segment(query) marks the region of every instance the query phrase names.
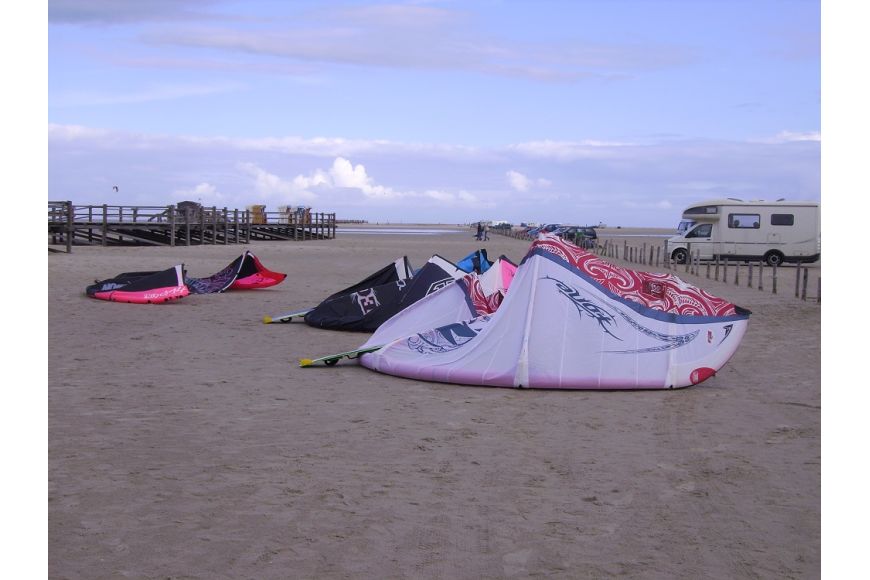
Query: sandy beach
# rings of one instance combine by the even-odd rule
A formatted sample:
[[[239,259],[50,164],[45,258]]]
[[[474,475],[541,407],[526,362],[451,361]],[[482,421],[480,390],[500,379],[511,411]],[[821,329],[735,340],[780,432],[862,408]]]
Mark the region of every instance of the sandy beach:
[[[455,262],[479,246],[519,263],[530,243],[494,234],[488,242],[474,242],[470,229],[438,226],[459,231],[434,235],[342,233],[334,240],[211,246],[139,248],[74,247],[73,253],[48,255],[48,504],[49,578],[234,578],[366,579],[587,578],[815,578],[820,576],[821,459],[820,440],[820,304],[794,298],[791,278],[778,294],[678,271],[679,276],[754,312],[741,348],[719,374],[698,386],[676,391],[611,392],[514,390],[419,382],[375,373],[347,360],[334,367],[299,368],[297,360],[357,348],[369,335],[320,330],[301,323],[264,325],[262,317],[305,308],[404,255],[418,268],[435,252]],[[83,294],[86,285],[125,271],[162,269],[184,262],[191,276],[209,276],[226,266],[248,248],[269,268],[289,275],[285,282],[270,289],[193,296],[165,305],[119,304],[90,299]]]

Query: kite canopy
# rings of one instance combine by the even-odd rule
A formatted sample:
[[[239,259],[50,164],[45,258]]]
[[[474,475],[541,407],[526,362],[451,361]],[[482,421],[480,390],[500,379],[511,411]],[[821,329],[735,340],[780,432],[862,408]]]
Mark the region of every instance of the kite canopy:
[[[493,265],[488,259],[486,249],[479,249],[471,253],[456,263],[457,267],[466,272],[475,272],[479,274],[484,273]]]
[[[536,239],[517,271],[503,302],[494,313],[433,327],[419,328],[387,343],[383,348],[360,357],[361,364],[376,371],[417,379],[475,385],[532,388],[593,389],[646,389],[683,387],[699,383],[718,372],[736,350],[746,330],[750,312],[668,274],[646,273],[618,267],[548,233]]]
[[[113,278],[96,282],[86,288],[86,294],[93,298],[111,301],[131,303],[163,303],[171,300],[183,298],[189,294],[189,290],[184,281],[184,265],[177,265],[166,270],[157,272],[133,272],[123,273]]]
[[[222,270],[212,276],[205,278],[196,278],[185,276],[185,282],[190,290],[190,294],[198,294],[219,293],[228,290],[237,279],[246,255],[247,254],[243,254]]]
[[[402,279],[385,284],[361,289],[345,294],[338,293],[327,299],[305,315],[305,322],[311,326],[330,329],[372,332],[393,315],[426,296],[462,277],[464,273],[449,261],[435,254],[411,279]]]
[[[407,256],[403,256],[360,281],[327,297],[326,300],[328,300],[393,282],[395,282],[413,277],[413,270]]]
[[[241,264],[237,276],[230,286],[231,289],[241,289],[243,290],[265,288],[280,284],[287,276],[287,274],[275,272],[265,268],[257,257],[251,251],[246,251],[241,258]]]
[[[451,323],[464,321],[495,312],[501,303],[518,267],[503,256],[494,262],[485,274],[469,273],[458,280],[425,297],[394,315],[380,326],[362,348],[383,345],[393,340],[411,335],[421,328],[433,328]]]

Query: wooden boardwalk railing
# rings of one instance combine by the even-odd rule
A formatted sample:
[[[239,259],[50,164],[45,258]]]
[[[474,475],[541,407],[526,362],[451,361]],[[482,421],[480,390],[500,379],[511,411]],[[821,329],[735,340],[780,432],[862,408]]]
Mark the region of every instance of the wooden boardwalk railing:
[[[52,246],[61,246],[70,253],[73,245],[188,245],[249,243],[253,240],[287,240],[298,241],[335,238],[336,220],[334,213],[256,212],[216,207],[164,206],[76,205],[69,201],[49,201],[48,206],[49,251],[65,251]]]

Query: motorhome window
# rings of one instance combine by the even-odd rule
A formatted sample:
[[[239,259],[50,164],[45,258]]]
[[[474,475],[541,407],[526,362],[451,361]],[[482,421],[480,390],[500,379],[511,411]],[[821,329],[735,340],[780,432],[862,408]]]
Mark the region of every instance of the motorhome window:
[[[693,226],[697,223],[692,220],[684,220],[679,223],[677,230],[677,234],[682,234],[689,230]]]
[[[686,234],[685,238],[710,238],[712,231],[712,224],[703,224],[698,226],[687,234]]]
[[[684,214],[688,214],[692,215],[697,214],[703,214],[707,215],[712,214],[718,214],[718,206],[700,206],[698,207],[689,208],[684,211]]]
[[[729,214],[728,219],[728,228],[749,229],[760,228],[760,214]]]
[[[771,214],[771,225],[786,226],[794,226],[794,214]]]

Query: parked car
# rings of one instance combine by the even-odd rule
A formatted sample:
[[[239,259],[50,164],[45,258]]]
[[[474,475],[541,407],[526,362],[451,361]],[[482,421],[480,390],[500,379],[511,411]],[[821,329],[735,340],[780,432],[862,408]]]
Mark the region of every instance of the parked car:
[[[585,226],[569,226],[556,231],[557,235],[569,241],[582,248],[588,249],[594,246],[597,239],[597,233],[593,227]]]

